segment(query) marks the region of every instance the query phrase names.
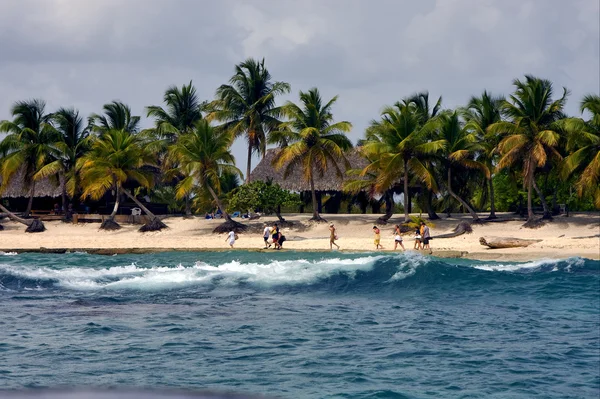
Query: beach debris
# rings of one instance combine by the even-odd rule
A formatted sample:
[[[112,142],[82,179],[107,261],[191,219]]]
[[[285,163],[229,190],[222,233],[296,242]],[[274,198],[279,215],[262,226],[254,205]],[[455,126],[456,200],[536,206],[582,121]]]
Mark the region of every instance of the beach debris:
[[[461,221],[453,230],[453,232],[435,236],[434,236],[429,239],[451,238],[459,236],[466,233],[467,234],[471,234],[473,230],[472,231],[472,227],[470,223],[465,221]]]
[[[43,232],[46,230],[45,226],[41,220],[37,219],[32,219],[25,231],[29,233],[32,233]]]
[[[535,243],[544,241],[540,239],[522,239],[510,237],[480,237],[479,241],[481,245],[487,246],[492,249],[512,248],[519,247],[526,247]]]

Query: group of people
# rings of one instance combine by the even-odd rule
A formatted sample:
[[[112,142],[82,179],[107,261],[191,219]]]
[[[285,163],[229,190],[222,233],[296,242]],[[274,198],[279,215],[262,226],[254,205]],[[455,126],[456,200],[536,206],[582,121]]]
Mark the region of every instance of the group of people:
[[[430,246],[429,242],[431,238],[430,233],[429,227],[423,222],[421,222],[419,227],[416,228],[415,233],[415,237],[414,249],[419,250],[429,250],[430,254],[432,252]],[[398,249],[398,244],[403,250],[407,250],[406,249],[403,244],[403,239],[401,234],[401,230],[399,225],[395,225],[393,233],[394,237],[394,250]],[[381,231],[377,226],[373,226],[374,238],[374,244],[377,249],[383,249],[383,246],[381,244]]]
[[[286,240],[285,236],[281,233],[277,222],[272,225],[265,223],[263,232],[264,246],[264,250],[272,247],[273,245],[275,250],[280,250],[284,241]],[[413,249],[418,250],[429,250],[429,253],[432,253],[429,242],[431,238],[429,227],[422,221],[416,229],[414,238],[415,240]],[[407,249],[403,246],[403,241],[400,226],[396,224],[393,232],[394,238],[394,251],[400,246],[403,251]],[[340,246],[335,242],[339,239],[334,223],[329,223],[330,241],[330,249],[333,250],[333,246],[340,250]],[[377,226],[373,226],[374,238],[374,244],[377,249],[383,249],[381,242],[381,231]],[[232,248],[237,239],[237,235],[233,230],[227,236],[226,240]]]
[[[263,232],[263,237],[265,245],[264,249],[268,249],[273,245],[275,250],[280,250],[284,241],[286,240],[285,236],[281,233],[277,223],[276,223],[271,226],[265,222],[265,226]],[[269,243],[269,238],[271,238],[272,242],[273,243]]]

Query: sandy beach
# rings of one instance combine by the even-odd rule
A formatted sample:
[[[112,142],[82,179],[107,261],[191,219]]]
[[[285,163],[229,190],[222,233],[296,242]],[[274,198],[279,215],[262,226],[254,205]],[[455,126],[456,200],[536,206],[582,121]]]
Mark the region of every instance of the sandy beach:
[[[523,221],[511,221],[499,223],[489,223],[473,226],[473,233],[452,238],[432,239],[431,244],[434,255],[486,260],[527,261],[548,258],[565,258],[577,256],[596,260],[600,259],[600,213],[574,213],[569,217],[559,216],[539,229],[527,229],[522,227]],[[212,229],[223,221],[200,218],[185,219],[180,217],[170,217],[163,220],[170,228],[160,232],[138,233],[139,225],[124,224],[120,231],[101,231],[96,223],[79,224],[75,225],[56,221],[45,222],[48,231],[35,234],[24,233],[24,226],[10,221],[3,221],[5,229],[0,234],[0,250],[5,252],[47,249],[85,250],[102,249],[107,253],[135,252],[175,250],[229,250],[225,234],[213,234]],[[338,243],[343,251],[374,251],[372,227],[378,215],[325,215],[325,218],[336,225],[339,237]],[[284,245],[285,250],[329,251],[329,233],[327,224],[309,224],[309,214],[284,215],[286,219],[295,225],[281,230],[288,240]],[[276,217],[264,216],[257,220],[244,222],[250,226],[249,232],[240,234],[234,249],[251,249],[258,250],[263,248],[262,229],[265,222],[276,222]],[[543,240],[526,248],[489,249],[479,243],[479,238],[491,236]],[[470,221],[470,217],[461,215],[434,221],[431,230],[432,236],[448,233],[462,220]],[[402,219],[396,216],[389,225],[381,226],[383,251],[392,251],[394,245],[392,231],[394,222],[398,222]],[[407,250],[412,250],[414,242],[412,233],[404,235],[404,244]],[[514,215],[501,215],[501,217],[511,217]]]

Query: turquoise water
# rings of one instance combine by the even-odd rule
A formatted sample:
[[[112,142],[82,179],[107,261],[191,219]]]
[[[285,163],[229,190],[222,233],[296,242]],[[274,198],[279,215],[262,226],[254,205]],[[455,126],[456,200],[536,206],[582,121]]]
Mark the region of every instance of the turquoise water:
[[[62,387],[138,387],[202,389],[238,392],[286,398],[503,398],[507,397],[574,398],[597,398],[600,390],[600,262],[577,258],[520,263],[506,263],[430,258],[412,255],[293,253],[216,252],[212,253],[171,253],[140,255],[98,256],[79,253],[60,255],[25,254],[0,256],[0,389]]]

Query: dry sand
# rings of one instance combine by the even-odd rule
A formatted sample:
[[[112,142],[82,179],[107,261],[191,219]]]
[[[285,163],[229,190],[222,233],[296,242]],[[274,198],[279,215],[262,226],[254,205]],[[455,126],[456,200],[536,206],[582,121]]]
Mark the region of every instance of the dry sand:
[[[523,221],[514,221],[473,225],[473,233],[453,238],[431,240],[433,255],[444,256],[462,256],[473,259],[490,260],[525,261],[549,258],[566,258],[576,256],[600,260],[600,213],[574,213],[569,217],[559,216],[539,229],[527,229],[522,227]],[[98,224],[69,224],[58,221],[45,222],[47,232],[32,234],[24,233],[24,225],[3,220],[4,231],[0,231],[0,250],[5,252],[14,250],[65,249],[69,250],[106,249],[118,252],[154,250],[192,250],[229,249],[224,234],[213,234],[212,229],[223,220],[206,220],[202,218],[185,219],[178,217],[171,217],[163,220],[170,228],[160,232],[138,233],[139,225],[124,225],[120,231],[101,231]],[[341,251],[374,251],[372,227],[378,215],[322,215],[337,226]],[[294,227],[281,229],[288,239],[283,246],[287,250],[329,250],[329,233],[327,224],[308,224],[309,214],[293,214],[284,216],[294,223]],[[263,249],[262,228],[265,222],[276,222],[276,217],[265,216],[258,220],[246,223],[251,226],[251,231],[239,235],[239,239],[235,244],[235,249]],[[488,249],[479,243],[479,238],[490,236],[542,239],[542,241],[525,248],[499,249]],[[462,220],[470,221],[470,217],[462,215],[435,221],[431,231],[432,236],[449,232]],[[403,220],[402,215],[395,215],[390,224],[381,227],[383,252],[393,250],[392,224]],[[404,235],[404,244],[407,250],[412,250],[414,241],[412,233]],[[576,239],[585,236],[597,236],[588,238]],[[514,217],[507,214],[500,217]]]

